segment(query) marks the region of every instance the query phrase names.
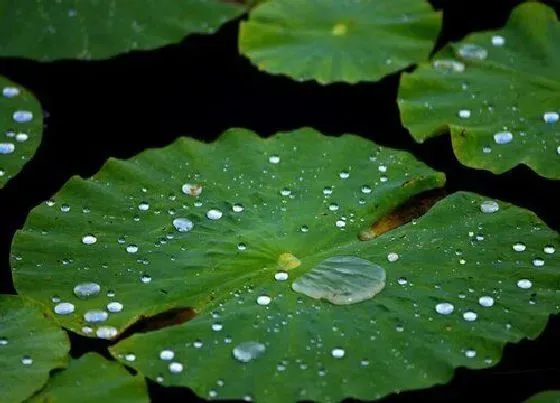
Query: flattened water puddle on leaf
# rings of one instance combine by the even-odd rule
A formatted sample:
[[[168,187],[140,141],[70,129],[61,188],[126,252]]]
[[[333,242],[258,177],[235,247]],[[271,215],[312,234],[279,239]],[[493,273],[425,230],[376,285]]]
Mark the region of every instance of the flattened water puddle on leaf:
[[[358,303],[372,298],[380,292],[385,286],[386,274],[383,268],[367,260],[352,256],[337,256],[326,259],[310,271],[294,281],[291,288],[297,292],[316,299],[325,299],[336,305],[346,305]]]

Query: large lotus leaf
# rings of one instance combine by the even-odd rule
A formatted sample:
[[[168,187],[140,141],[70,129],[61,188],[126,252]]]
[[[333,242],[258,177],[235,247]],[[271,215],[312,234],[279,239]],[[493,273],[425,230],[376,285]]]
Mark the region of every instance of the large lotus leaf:
[[[42,387],[49,378],[49,372],[56,368],[61,368],[66,366],[69,348],[69,343],[66,333],[58,326],[49,319],[49,314],[44,313],[44,307],[28,299],[15,296],[0,295],[0,401],[5,402],[18,402],[27,398]]]
[[[149,401],[146,384],[143,377],[131,375],[123,366],[113,361],[109,361],[96,353],[89,353],[76,360],[71,361],[68,369],[54,374],[45,388],[32,398],[28,403],[47,403],[64,402],[97,403],[102,402],[137,403]]]
[[[42,110],[39,103],[30,92],[0,75],[0,88],[2,92],[0,96],[0,135],[3,139],[0,139],[0,188],[4,187],[8,180],[18,173],[26,162],[34,153],[41,141],[42,127]]]
[[[3,39],[0,43],[0,56],[17,56],[43,60],[75,58],[84,59],[101,59],[131,50],[148,50],[181,40],[185,35],[193,33],[212,33],[223,23],[242,14],[246,9],[233,1],[221,0],[121,0],[117,1],[93,0],[50,1],[41,2],[25,0],[9,1],[3,5],[0,17],[0,35]]]
[[[426,59],[432,49],[441,24],[441,14],[433,10],[426,0],[361,1],[348,0],[274,0],[259,5],[251,11],[249,21],[240,24],[239,49],[260,69],[271,73],[284,74],[298,80],[315,80],[321,83],[343,81],[352,83],[360,81],[376,81],[391,73],[407,67],[412,64]]]
[[[545,5],[537,3],[525,3],[514,9],[506,26],[498,31],[472,34],[461,42],[446,47],[435,55],[431,63],[422,63],[413,73],[406,73],[402,76],[399,92],[399,102],[402,120],[414,138],[420,142],[430,137],[446,133],[447,126],[452,137],[454,151],[460,162],[468,166],[486,169],[495,173],[502,173],[519,164],[526,164],[539,174],[551,178],[560,178],[560,57],[560,25],[553,10]]]
[[[533,396],[525,401],[525,403],[560,403],[560,391],[556,390],[549,390],[551,391],[546,391],[538,393]]]

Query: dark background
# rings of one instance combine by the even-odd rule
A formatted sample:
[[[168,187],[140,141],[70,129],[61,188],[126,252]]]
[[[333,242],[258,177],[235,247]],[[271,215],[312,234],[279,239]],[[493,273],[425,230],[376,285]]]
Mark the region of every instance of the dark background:
[[[461,166],[454,157],[449,136],[428,140],[422,145],[416,144],[401,125],[396,100],[398,73],[375,83],[319,85],[313,82],[298,83],[287,78],[261,73],[237,52],[238,20],[224,25],[216,35],[190,35],[181,43],[149,52],[133,52],[100,62],[65,61],[42,63],[19,59],[0,59],[0,73],[32,90],[41,102],[46,113],[43,141],[34,157],[19,174],[0,191],[0,293],[14,293],[9,266],[10,245],[15,230],[22,226],[30,210],[39,203],[50,198],[73,175],[90,176],[97,172],[109,156],[129,158],[149,147],[163,147],[179,136],[189,136],[208,141],[217,138],[221,132],[230,127],[246,127],[266,137],[279,131],[311,126],[329,135],[354,133],[383,145],[408,150],[418,158],[447,176],[447,191],[467,190],[513,203],[536,212],[552,229],[560,230],[559,201],[554,195],[560,195],[560,181],[544,180],[523,165],[501,176]],[[506,346],[502,361],[494,368],[476,371],[459,368],[453,380],[447,385],[389,396],[382,401],[412,402],[489,401],[518,402],[541,390],[560,388],[560,315],[552,316],[546,329],[537,340]],[[444,10],[444,24],[436,48],[474,31],[500,27],[505,23],[512,8],[521,1],[507,0],[466,1],[462,0],[432,0],[433,5]],[[191,391],[181,388],[165,388],[150,382],[151,396],[155,402],[195,400]],[[73,357],[94,350],[107,356],[107,342],[71,335]],[[560,13],[560,1],[546,1]]]

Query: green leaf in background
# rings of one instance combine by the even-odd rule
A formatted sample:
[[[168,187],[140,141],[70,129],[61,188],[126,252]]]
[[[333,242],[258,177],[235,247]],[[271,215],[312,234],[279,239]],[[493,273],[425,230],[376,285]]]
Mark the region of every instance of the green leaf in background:
[[[0,111],[0,166],[0,189],[4,186],[9,180],[19,172],[27,161],[35,152],[41,141],[43,123],[41,106],[29,91],[5,78],[0,76]]]
[[[457,193],[440,202],[421,218],[364,242],[357,237],[417,193],[442,186],[444,177],[403,152],[381,148],[357,136],[326,137],[309,128],[262,139],[247,130],[232,129],[211,145],[184,138],[163,149],[147,151],[127,161],[111,159],[93,179],[72,178],[52,200],[35,208],[12,244],[14,280],[18,291],[51,305],[60,323],[83,334],[113,339],[136,320],[182,307],[183,314],[152,327],[153,332],[130,335],[111,349],[114,356],[164,385],[188,386],[204,398],[248,398],[270,402],[301,400],[338,401],[346,397],[374,399],[398,390],[420,388],[449,380],[458,365],[482,369],[498,362],[504,344],[540,334],[550,313],[559,311],[558,236],[529,211],[469,193]]]
[[[0,401],[5,402],[18,402],[27,398],[42,387],[49,377],[49,372],[54,369],[66,367],[67,355],[70,347],[66,333],[50,320],[50,316],[43,311],[44,307],[30,300],[16,296],[0,295],[0,375]]]
[[[76,58],[81,59],[101,59],[132,50],[148,50],[179,41],[185,36],[192,33],[214,33],[221,24],[242,14],[246,9],[237,4],[223,0],[145,0],[141,2],[134,0],[106,1],[94,0],[73,0],[61,2],[10,1],[4,5],[0,17],[0,35],[3,39],[0,45],[0,56],[14,56],[45,60]]]
[[[426,59],[433,47],[441,26],[441,13],[434,11],[426,0],[361,1],[348,0],[275,0],[258,5],[250,13],[249,21],[240,24],[239,49],[261,70],[276,74],[284,74],[298,80],[315,80],[321,83],[341,81],[353,83],[360,81],[375,81],[412,64]]]
[[[560,391],[554,390],[549,390],[551,391],[546,391],[538,393],[535,395],[526,400],[525,403],[560,403]]]
[[[122,366],[116,362],[110,361],[95,353],[89,353],[76,360],[71,360],[68,369],[53,374],[46,387],[31,399],[29,403],[73,402],[88,403],[110,402],[129,403],[140,403],[149,401],[145,380],[140,376],[133,376]]]
[[[498,31],[472,34],[461,42],[446,47],[435,55],[431,63],[422,63],[413,73],[405,73],[402,77],[398,96],[402,120],[414,138],[419,142],[431,137],[447,133],[446,127],[451,133],[454,152],[461,163],[472,167],[485,169],[495,173],[502,173],[519,164],[525,164],[542,176],[560,179],[560,53],[560,25],[553,10],[545,5],[534,2],[523,4],[514,9],[506,26]]]

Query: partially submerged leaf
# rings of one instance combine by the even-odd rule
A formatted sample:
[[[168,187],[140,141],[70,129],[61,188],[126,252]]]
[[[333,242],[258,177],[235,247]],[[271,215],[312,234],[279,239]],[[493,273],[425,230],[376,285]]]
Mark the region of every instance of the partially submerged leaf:
[[[55,2],[51,1],[40,3],[25,1],[12,1],[4,4],[0,18],[0,36],[4,38],[0,45],[0,56],[14,56],[45,60],[76,58],[81,59],[101,59],[132,50],[148,50],[179,41],[185,36],[192,33],[214,33],[221,24],[240,15],[245,11],[245,7],[235,2],[220,0],[146,0],[140,1],[123,1],[89,1]]]
[[[469,193],[454,194],[434,205],[425,215],[366,242],[359,240],[359,233],[419,193],[442,186],[444,177],[403,152],[382,148],[356,136],[326,137],[309,128],[262,139],[247,130],[233,129],[211,145],[184,138],[161,150],[149,150],[128,161],[110,160],[93,179],[72,178],[50,202],[33,209],[22,231],[17,232],[12,249],[15,286],[19,292],[51,304],[61,324],[89,336],[116,337],[142,316],[151,316],[174,307],[192,307],[197,314],[184,323],[128,337],[110,348],[117,358],[164,385],[187,386],[205,398],[248,398],[270,402],[301,400],[337,401],[349,396],[369,400],[399,390],[425,387],[450,379],[456,366],[484,368],[498,361],[505,343],[535,336],[543,329],[549,313],[558,311],[558,236],[530,212]],[[363,281],[355,283],[353,273],[359,273]],[[193,185],[201,185],[193,195]]]
[[[272,73],[287,75],[298,80],[315,80],[321,83],[343,81],[352,83],[360,81],[376,81],[409,65],[426,59],[432,49],[441,24],[441,13],[434,11],[426,0],[359,1],[349,0],[275,0],[259,5],[250,12],[249,20],[240,25],[239,48],[259,69]]]
[[[550,178],[560,179],[560,41],[560,25],[553,9],[536,2],[527,2],[514,9],[506,26],[498,31],[471,34],[459,43],[447,46],[435,55],[430,63],[422,63],[413,73],[405,73],[401,80],[398,97],[403,123],[418,142],[450,131],[455,153],[460,162],[468,166],[485,169],[495,173],[502,173],[519,164],[527,165],[540,175]]]
[[[4,402],[18,402],[26,399],[43,386],[49,377],[49,371],[66,366],[69,348],[69,342],[66,333],[49,319],[49,315],[45,314],[42,306],[28,299],[15,296],[0,295],[0,400]]]
[[[131,403],[149,402],[147,387],[143,377],[131,375],[123,366],[113,361],[109,361],[96,353],[89,353],[76,360],[71,360],[68,369],[53,374],[46,387],[30,399],[29,403],[71,402],[90,403],[108,402]],[[132,360],[132,355],[127,357]]]
[[[0,77],[0,121],[0,165],[0,189],[4,186],[8,181],[20,171],[29,158],[33,155],[40,144],[43,124],[41,107],[39,103],[30,92],[19,85],[1,76]]]

